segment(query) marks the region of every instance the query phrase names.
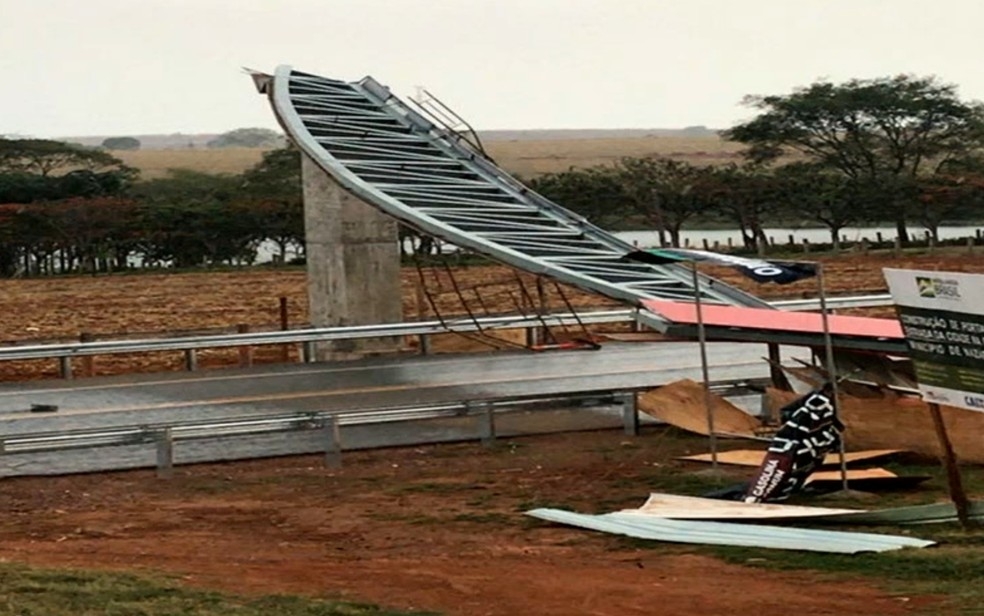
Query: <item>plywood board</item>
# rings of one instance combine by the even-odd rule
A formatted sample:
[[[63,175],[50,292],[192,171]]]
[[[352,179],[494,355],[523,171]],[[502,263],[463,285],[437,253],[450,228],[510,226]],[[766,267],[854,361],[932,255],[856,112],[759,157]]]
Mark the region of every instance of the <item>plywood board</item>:
[[[881,468],[871,468],[862,470],[851,470],[847,471],[848,488],[865,492],[877,492],[881,490],[903,490],[914,487],[930,479],[930,475],[897,475],[891,471]],[[813,474],[805,481],[812,488],[820,490],[839,490],[843,485],[843,479],[839,471],[819,471]]]
[[[638,398],[638,408],[649,415],[682,429],[704,435],[709,434],[703,386],[695,381],[685,379],[642,393]],[[762,425],[759,420],[712,392],[711,401],[714,417],[714,428],[716,433],[721,435],[755,437],[756,431]]]
[[[883,479],[899,476],[886,468],[865,468],[863,469],[851,469],[847,471],[847,476],[848,480],[857,479]],[[810,483],[817,481],[841,480],[841,472],[839,471],[817,471],[808,477],[805,483]]]
[[[860,449],[877,448],[897,448],[926,456],[939,457],[939,447],[928,405],[917,396],[902,396],[886,390],[882,398],[874,399],[861,399],[848,396],[840,396],[840,417],[846,425],[845,442],[848,447]],[[957,458],[962,462],[984,464],[984,413],[951,407],[941,406],[941,412]],[[766,404],[771,408],[777,408],[795,399],[795,394],[769,388],[766,393]]]
[[[658,493],[652,493],[644,504],[637,509],[624,510],[620,513],[628,513],[673,519],[708,520],[745,520],[818,517],[841,515],[861,512],[865,510],[824,508],[764,503],[751,503]]]
[[[722,464],[757,467],[761,464],[765,454],[763,450],[732,450],[718,453],[718,462]],[[881,449],[850,452],[845,453],[845,460],[847,464],[872,460],[903,452],[903,450],[895,449]],[[711,463],[711,454],[707,453],[675,458],[680,460]],[[824,458],[823,465],[828,466],[840,465],[840,453],[831,453]]]

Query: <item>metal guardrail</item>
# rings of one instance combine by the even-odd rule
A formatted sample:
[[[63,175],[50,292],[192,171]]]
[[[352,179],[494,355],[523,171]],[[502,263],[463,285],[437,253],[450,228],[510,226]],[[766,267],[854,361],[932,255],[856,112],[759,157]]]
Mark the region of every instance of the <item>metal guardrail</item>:
[[[621,405],[623,426],[627,434],[638,434],[639,420],[635,395],[653,386],[621,388],[614,390],[581,390],[564,394],[511,396],[468,400],[462,402],[382,408],[370,408],[334,411],[293,412],[244,415],[219,419],[196,419],[158,424],[136,424],[84,429],[39,431],[0,438],[0,476],[24,474],[17,460],[41,456],[41,464],[47,467],[60,465],[57,456],[86,455],[87,450],[115,447],[146,447],[156,454],[156,465],[160,474],[166,475],[174,464],[175,443],[213,441],[211,453],[199,455],[195,462],[264,457],[272,454],[262,448],[255,448],[231,457],[223,439],[245,438],[286,433],[321,431],[321,435],[314,434],[316,449],[326,455],[328,464],[339,464],[342,450],[341,427],[450,418],[474,418],[478,420],[476,432],[457,440],[473,439],[488,443],[496,439],[495,414],[533,408],[556,409],[564,405],[603,406]],[[711,389],[721,395],[732,395],[765,386],[759,379],[735,379],[711,383]],[[151,464],[134,462],[133,458],[99,454],[90,471],[120,470]],[[310,453],[310,440],[301,450],[285,453]],[[435,441],[422,440],[411,444],[423,444]]]
[[[449,322],[431,321],[246,333],[195,336],[138,340],[117,340],[37,345],[17,345],[0,348],[0,361],[79,357],[107,354],[186,350],[191,351],[209,348],[308,343],[336,340],[380,337],[425,336],[445,333],[508,329],[520,329],[564,325],[616,323],[634,322],[637,310],[633,309],[582,312],[576,315],[570,313],[547,315],[540,317],[514,316],[492,317]],[[885,306],[892,304],[891,296],[887,294],[829,298],[826,303],[830,309],[838,309]],[[815,299],[774,301],[771,305],[782,310],[806,311],[819,309],[819,301]]]
[[[892,296],[886,293],[860,296],[840,297],[827,298],[826,302],[829,309],[845,309],[879,307],[890,306],[894,304]],[[808,299],[786,300],[771,302],[773,306],[783,310],[794,311],[816,311],[820,309],[819,299]]]

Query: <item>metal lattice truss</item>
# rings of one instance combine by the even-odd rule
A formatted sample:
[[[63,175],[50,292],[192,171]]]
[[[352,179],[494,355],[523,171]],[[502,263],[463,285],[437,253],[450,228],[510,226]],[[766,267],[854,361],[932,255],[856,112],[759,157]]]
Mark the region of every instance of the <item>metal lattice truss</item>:
[[[270,96],[277,117],[292,140],[344,188],[407,225],[451,243],[515,267],[636,305],[640,299],[653,298],[693,301],[691,271],[677,265],[657,266],[621,260],[634,247],[534,192],[503,171],[455,131],[409,107],[371,77],[352,83],[319,77],[280,66],[273,77],[253,74],[259,89]],[[706,276],[700,284],[702,300],[712,303],[767,307],[766,302]]]

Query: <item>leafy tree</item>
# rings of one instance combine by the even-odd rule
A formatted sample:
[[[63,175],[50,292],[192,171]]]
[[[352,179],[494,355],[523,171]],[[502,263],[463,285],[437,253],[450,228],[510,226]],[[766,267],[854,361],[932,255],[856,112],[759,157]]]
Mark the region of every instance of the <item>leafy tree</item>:
[[[598,167],[579,169],[571,168],[566,171],[544,174],[530,181],[529,185],[533,190],[547,198],[587,218],[599,226],[607,228],[616,227],[624,223],[629,213],[627,206],[628,199],[618,172],[612,167]]]
[[[935,173],[941,166],[968,156],[981,145],[984,132],[984,113],[980,104],[961,102],[953,85],[940,83],[935,77],[902,76],[850,81],[839,84],[820,81],[786,95],[750,96],[744,102],[762,112],[756,117],[725,132],[726,137],[750,146],[747,155],[757,162],[770,161],[790,152],[797,153],[860,182],[872,182],[898,187],[921,175]],[[907,239],[906,216],[914,201],[903,198],[887,206],[894,218],[900,238]],[[898,190],[893,193],[903,197],[910,191]]]
[[[915,219],[927,230],[935,242],[939,240],[938,229],[941,224],[948,219],[964,216],[979,216],[984,206],[984,177],[977,175],[938,174],[931,177],[921,178],[916,185],[917,196],[917,205],[915,209]]]
[[[694,166],[685,162],[664,158],[622,158],[617,166],[618,176],[632,204],[659,232],[661,246],[666,244],[664,234],[669,233],[671,246],[680,246],[680,234],[683,224],[711,206],[711,196],[709,190],[713,184],[713,172],[707,168]]]
[[[785,199],[775,178],[766,168],[759,165],[731,165],[712,169],[713,185],[707,189],[713,204],[713,208],[734,222],[741,232],[744,246],[748,248],[755,248],[766,245],[767,241],[764,231],[765,222],[774,217],[781,209]]]
[[[242,175],[242,192],[244,202],[250,205],[257,222],[267,238],[277,244],[282,262],[286,262],[286,253],[289,246],[304,247],[304,217],[300,152],[292,145],[282,148],[265,152],[261,161]]]
[[[127,167],[119,159],[104,151],[56,141],[39,139],[24,139],[16,140],[0,139],[0,173],[27,173],[48,176],[58,171],[63,173],[76,170],[96,171],[101,170],[113,170],[133,175],[134,171]]]
[[[109,150],[139,150],[141,146],[140,140],[133,137],[126,136],[122,137],[110,137],[103,140],[101,144],[102,147]]]
[[[172,170],[169,176],[144,182],[134,187],[133,194],[141,202],[140,213],[141,242],[138,249],[149,263],[168,261],[176,267],[194,267],[222,262],[249,262],[255,258],[257,245],[264,237],[253,213],[241,203],[241,176],[215,175],[187,170]]]
[[[846,227],[864,221],[865,206],[870,203],[866,184],[838,173],[816,163],[797,162],[777,168],[774,172],[783,203],[780,213],[787,216],[792,214],[798,219],[821,223],[830,230],[834,250],[840,250],[840,231]]]
[[[253,148],[264,147],[274,147],[281,146],[284,141],[282,135],[273,130],[262,128],[239,128],[222,134],[206,143],[207,147],[212,148],[239,147]]]

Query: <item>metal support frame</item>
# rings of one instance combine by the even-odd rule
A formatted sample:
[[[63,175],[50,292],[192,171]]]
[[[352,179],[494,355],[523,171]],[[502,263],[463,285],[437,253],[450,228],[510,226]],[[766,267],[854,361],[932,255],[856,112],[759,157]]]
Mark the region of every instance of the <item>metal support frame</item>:
[[[647,298],[691,300],[695,291],[684,267],[631,262],[621,259],[635,247],[583,218],[535,193],[458,138],[406,104],[369,76],[355,84],[312,75],[281,65],[274,76],[256,81],[270,97],[274,112],[292,140],[344,188],[408,226],[509,265],[632,304]],[[765,301],[709,277],[700,288],[706,302],[769,308]]]

